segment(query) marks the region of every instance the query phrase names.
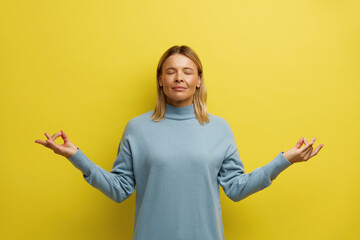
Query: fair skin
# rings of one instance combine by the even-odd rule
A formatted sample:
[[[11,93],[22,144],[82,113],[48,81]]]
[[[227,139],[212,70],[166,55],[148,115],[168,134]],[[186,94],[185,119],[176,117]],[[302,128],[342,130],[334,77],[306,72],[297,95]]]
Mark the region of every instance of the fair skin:
[[[35,143],[38,143],[48,148],[53,150],[54,152],[55,153],[65,157],[69,157],[73,155],[77,152],[77,147],[72,143],[62,129],[61,131],[56,133],[50,137],[50,136],[46,131],[44,134],[48,140],[44,141],[40,140],[35,140]],[[63,138],[64,143],[60,145],[55,142],[56,139],[61,136],[62,140]]]
[[[171,105],[178,107],[182,107],[190,105],[193,103],[193,97],[197,87],[200,87],[201,81],[197,68],[194,62],[186,56],[179,54],[174,54],[166,59],[162,68],[162,73],[159,79],[159,85],[163,87],[163,90],[166,97],[166,102]],[[62,129],[61,131],[51,136],[45,131],[46,141],[39,140],[35,140],[35,142],[53,150],[57,154],[67,157],[73,156],[77,152],[77,148],[69,139]],[[321,144],[314,150],[313,148],[316,138],[313,138],[309,143],[303,136],[295,145],[294,147],[283,153],[283,155],[289,162],[294,163],[307,161],[316,155],[325,144]],[[54,141],[59,137],[63,138],[64,143],[60,145]]]
[[[200,87],[201,79],[198,73],[197,67],[193,61],[189,58],[181,54],[174,54],[167,58],[163,63],[161,76],[159,78],[159,84],[163,89],[164,93],[166,97],[166,103],[167,103],[176,107],[182,107],[190,105],[193,103],[193,97],[197,88]]]

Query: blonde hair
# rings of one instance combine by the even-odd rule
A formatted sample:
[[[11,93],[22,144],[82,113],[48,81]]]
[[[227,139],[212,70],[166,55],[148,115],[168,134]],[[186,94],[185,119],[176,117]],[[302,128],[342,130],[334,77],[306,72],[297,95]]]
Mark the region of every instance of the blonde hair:
[[[167,58],[175,54],[181,54],[189,58],[194,62],[197,67],[198,71],[201,81],[200,87],[196,89],[193,99],[193,103],[196,117],[198,121],[202,124],[209,122],[209,116],[207,112],[207,107],[206,103],[207,99],[207,93],[204,81],[202,64],[199,58],[195,52],[189,47],[185,45],[179,46],[175,45],[167,50],[161,57],[158,64],[157,71],[156,83],[157,87],[157,101],[155,109],[151,116],[154,121],[161,121],[165,117],[166,103],[166,97],[162,88],[159,84],[160,77],[162,73],[162,68],[164,63]]]

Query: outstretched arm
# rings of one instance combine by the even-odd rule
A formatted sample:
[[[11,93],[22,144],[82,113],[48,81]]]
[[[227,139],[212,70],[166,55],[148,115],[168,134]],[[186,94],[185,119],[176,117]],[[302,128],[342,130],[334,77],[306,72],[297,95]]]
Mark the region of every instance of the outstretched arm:
[[[67,158],[71,163],[83,173],[83,176],[86,181],[95,188],[99,190],[112,200],[119,203],[126,199],[134,192],[135,188],[135,180],[133,172],[131,155],[128,154],[124,149],[121,142],[119,148],[120,152],[117,157],[113,166],[113,168],[110,172],[93,163],[79,148],[75,155]]]
[[[224,190],[225,194],[234,201],[239,201],[271,185],[272,181],[283,171],[295,162],[306,161],[317,154],[324,144],[321,145],[312,153],[312,146],[315,140],[314,139],[308,144],[305,139],[301,138],[295,146],[295,147],[286,152],[281,152],[270,162],[264,166],[258,168],[251,172],[246,174],[235,143],[232,144],[232,153],[226,157],[222,164],[221,168],[218,175],[218,182]],[[302,143],[306,143],[305,147],[301,148]]]
[[[46,141],[38,140],[34,141],[52,150],[56,153],[65,157],[77,168],[82,172],[85,180],[91,185],[99,190],[112,200],[119,203],[128,198],[135,190],[135,179],[133,171],[132,158],[129,143],[129,138],[127,134],[126,128],[119,145],[117,157],[112,170],[109,172],[92,162],[78,147],[71,143],[71,142],[67,136],[62,130],[51,137],[48,133],[44,133],[47,138]],[[59,137],[60,135],[64,141],[64,144],[60,145],[55,142],[55,139]]]

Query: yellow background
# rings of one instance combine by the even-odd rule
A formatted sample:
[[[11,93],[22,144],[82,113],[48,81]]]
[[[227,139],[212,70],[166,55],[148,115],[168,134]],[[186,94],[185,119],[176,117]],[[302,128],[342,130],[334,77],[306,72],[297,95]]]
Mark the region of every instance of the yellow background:
[[[199,55],[204,67],[204,75],[208,93],[208,111],[226,119],[232,127],[246,172],[250,172],[272,160],[280,152],[292,148],[301,137],[318,137],[315,147],[322,143],[324,147],[319,154],[307,162],[293,165],[280,174],[271,186],[237,203],[227,198],[221,188],[221,199],[226,240],[245,239],[359,239],[360,164],[359,160],[360,80],[360,1],[326,1],[322,0],[270,1],[170,1],[38,1],[1,1],[0,6],[0,80],[0,104],[1,108],[0,127],[0,189],[0,239],[131,239],[133,229],[135,205],[135,194],[121,204],[115,203],[85,181],[81,173],[67,159],[36,143],[36,139],[46,140],[45,131],[51,135],[63,129],[74,144],[80,147],[93,162],[110,171],[116,156],[118,145],[126,123],[131,118],[153,109],[156,100],[155,75],[157,63],[163,52],[173,45],[189,45]]]

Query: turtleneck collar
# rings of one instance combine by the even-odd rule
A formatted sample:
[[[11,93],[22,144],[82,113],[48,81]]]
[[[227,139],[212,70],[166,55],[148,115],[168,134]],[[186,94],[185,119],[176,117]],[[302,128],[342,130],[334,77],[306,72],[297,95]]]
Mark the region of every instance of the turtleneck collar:
[[[182,120],[194,118],[196,118],[193,104],[183,107],[176,107],[166,103],[166,105],[165,118],[178,120]]]

